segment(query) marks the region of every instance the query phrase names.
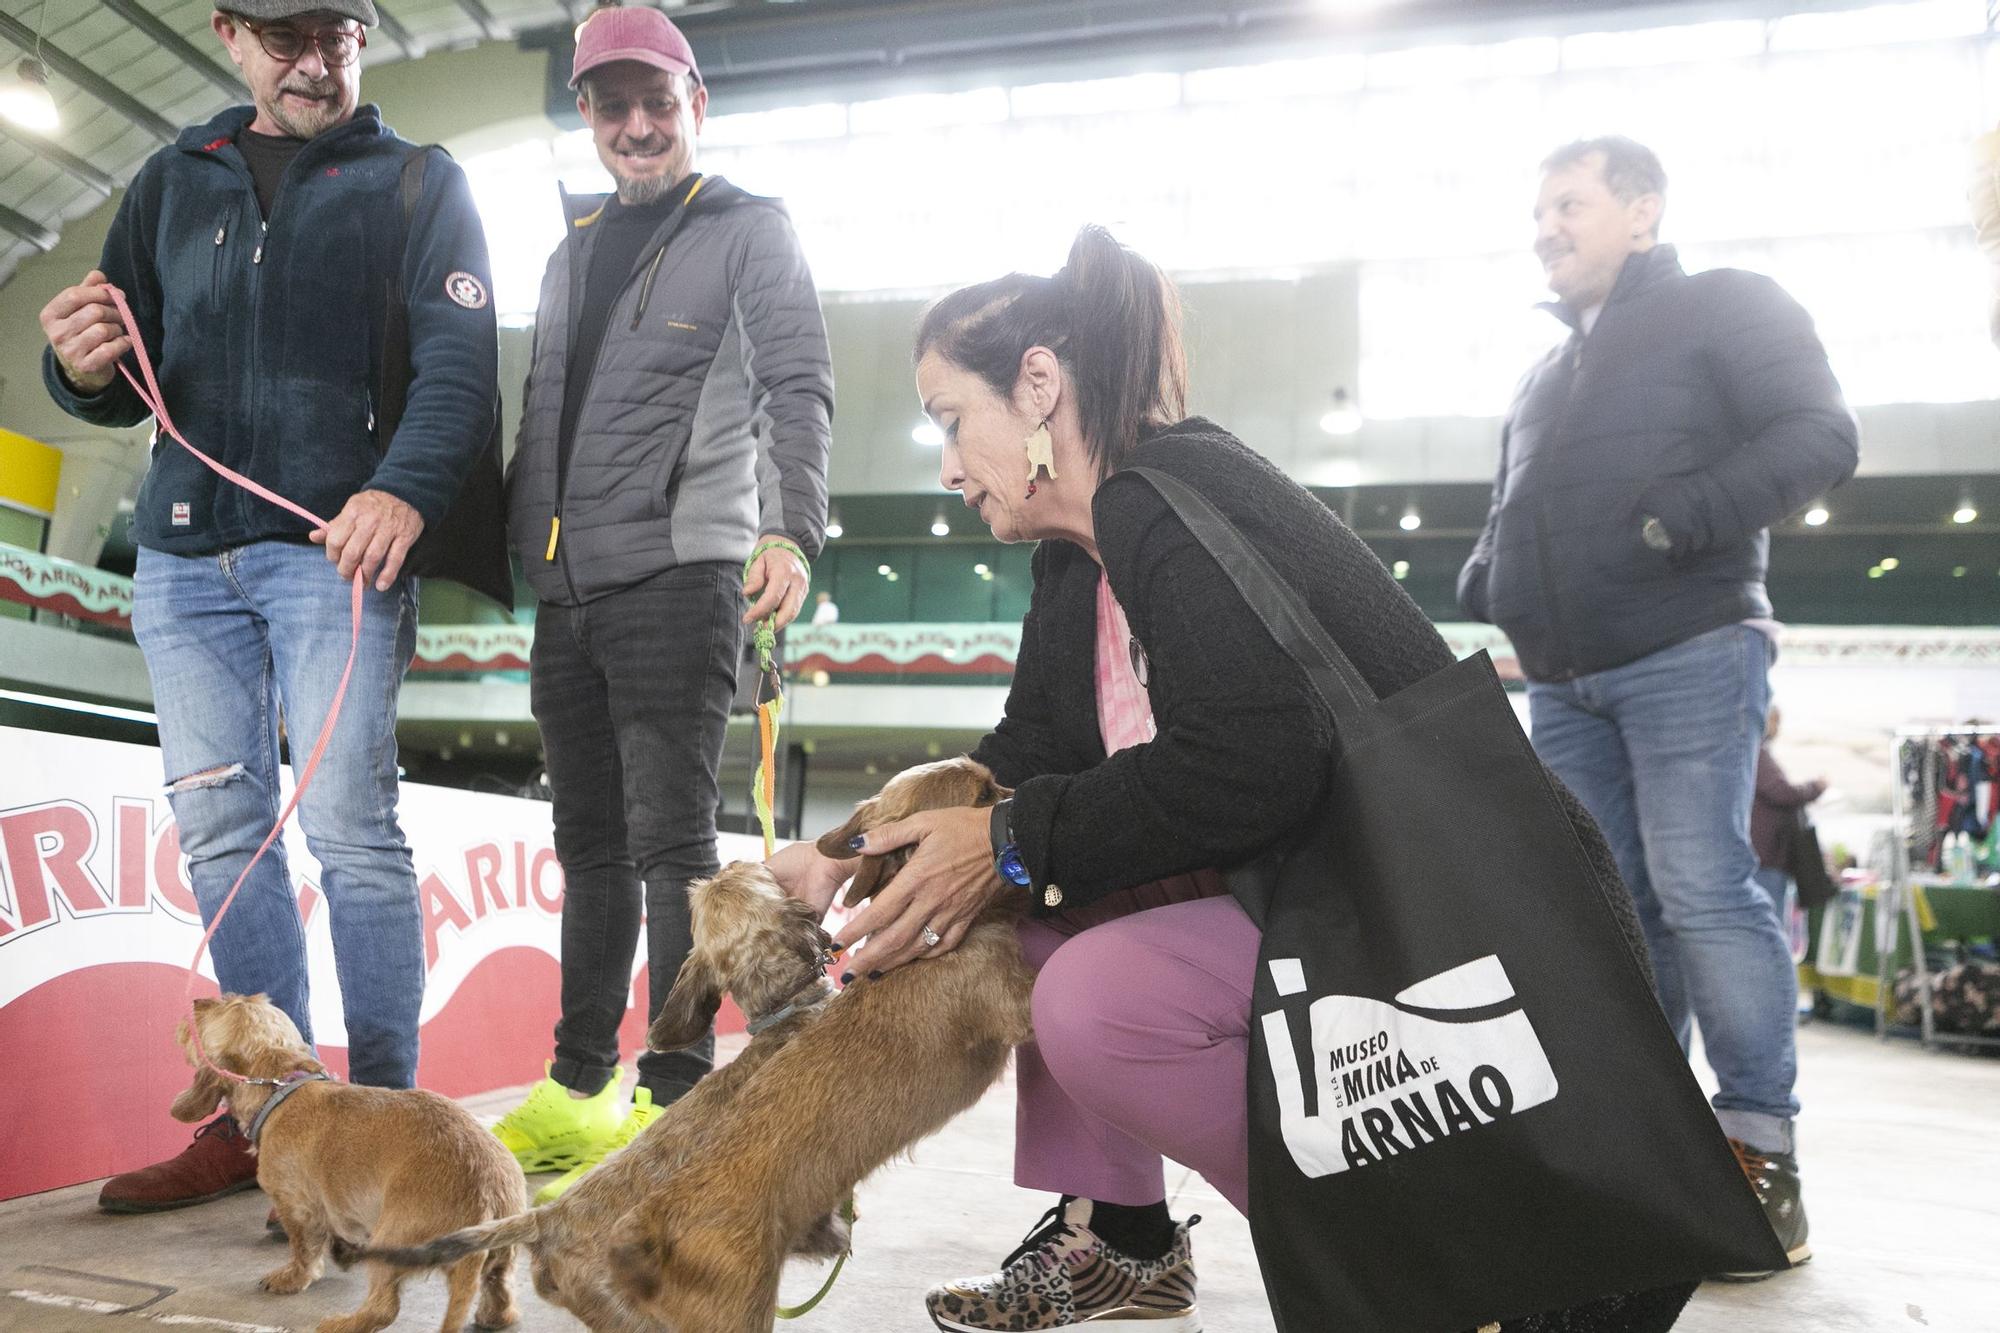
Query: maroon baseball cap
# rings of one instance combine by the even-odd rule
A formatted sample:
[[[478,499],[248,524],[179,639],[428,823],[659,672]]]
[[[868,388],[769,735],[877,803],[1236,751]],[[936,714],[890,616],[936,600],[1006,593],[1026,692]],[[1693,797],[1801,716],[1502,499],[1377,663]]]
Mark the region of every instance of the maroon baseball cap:
[[[583,75],[597,67],[617,61],[635,61],[673,73],[686,74],[698,82],[700,77],[691,45],[679,29],[660,10],[639,6],[598,8],[576,30],[576,43],[570,87],[575,88]]]

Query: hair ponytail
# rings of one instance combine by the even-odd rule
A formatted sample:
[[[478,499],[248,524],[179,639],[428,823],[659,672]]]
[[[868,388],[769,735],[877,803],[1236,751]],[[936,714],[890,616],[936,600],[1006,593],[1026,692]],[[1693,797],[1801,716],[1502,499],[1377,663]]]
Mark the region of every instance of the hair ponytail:
[[[935,303],[921,320],[914,349],[917,361],[932,350],[978,375],[1002,396],[1012,395],[1025,351],[1040,344],[1055,352],[1076,395],[1079,421],[1089,455],[1105,475],[1125,465],[1143,429],[1171,424],[1185,415],[1186,375],[1178,299],[1169,280],[1149,261],[1121,244],[1103,227],[1089,224],[1079,231],[1063,269],[1050,279],[1016,273],[957,291]]]

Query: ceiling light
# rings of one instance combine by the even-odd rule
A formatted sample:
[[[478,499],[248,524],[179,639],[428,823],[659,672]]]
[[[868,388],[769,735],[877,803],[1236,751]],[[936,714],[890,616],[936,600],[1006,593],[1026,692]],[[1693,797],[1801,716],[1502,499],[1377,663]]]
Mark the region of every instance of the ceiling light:
[[[920,445],[931,447],[941,447],[946,439],[944,431],[934,422],[926,418],[919,421],[911,430],[911,440]]]
[[[844,528],[837,514],[830,515],[825,531],[825,538],[830,539],[836,539],[844,535]]]
[[[1884,571],[1881,565],[1871,566],[1867,573],[1867,577],[1871,579],[1877,579],[1882,578]]]
[[[1406,532],[1418,530],[1421,526],[1422,520],[1420,514],[1413,506],[1403,514],[1399,521],[1399,527]]]
[[[1951,516],[1954,523],[1963,525],[1974,522],[1979,516],[1978,510],[1967,500],[1961,503]]]
[[[1961,578],[1965,577],[1968,571],[1966,566],[1960,565],[1953,568],[1952,573],[1952,577],[1957,578]]]
[[[975,574],[983,576],[989,573],[989,566],[982,562],[974,564],[973,569]]]
[[[898,581],[900,576],[897,572],[892,569],[885,576],[888,581],[893,582]]]
[[[893,572],[890,565],[885,563],[878,565],[877,571],[879,575],[887,576]]]
[[[1319,418],[1319,427],[1325,433],[1332,436],[1352,435],[1360,430],[1364,422],[1362,415],[1346,388],[1342,386],[1334,389],[1331,396],[1333,406]]]
[[[1410,568],[1408,560],[1396,560],[1392,567],[1393,577],[1399,581],[1406,579]]]
[[[0,116],[25,128],[45,132],[57,129],[60,123],[57,105],[48,84],[48,69],[40,60],[30,56],[17,64],[13,78],[0,83]]]
[[[1815,505],[1803,515],[1804,525],[1817,527],[1825,524],[1830,516],[1829,511],[1822,505]]]
[[[941,510],[936,516],[930,526],[930,531],[933,536],[938,537],[948,536],[951,530],[948,522]]]
[[[1899,558],[1892,556],[1888,557],[1884,557],[1879,563],[1879,567],[1886,572],[1896,570],[1899,566]]]

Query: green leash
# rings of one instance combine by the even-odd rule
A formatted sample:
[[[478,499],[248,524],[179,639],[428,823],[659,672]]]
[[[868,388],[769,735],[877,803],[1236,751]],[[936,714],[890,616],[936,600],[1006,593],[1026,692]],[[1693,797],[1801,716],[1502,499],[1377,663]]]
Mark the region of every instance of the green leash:
[[[851,1233],[850,1229],[850,1246],[839,1255],[832,1270],[818,1292],[805,1302],[795,1306],[779,1306],[776,1310],[776,1317],[790,1321],[810,1312],[823,1300],[834,1284],[851,1252]],[[840,1215],[851,1227],[857,1219],[853,1198],[851,1194],[841,1206]]]
[[[775,850],[775,748],[778,731],[778,716],[783,700],[782,678],[775,661],[776,629],[774,616],[758,622],[754,634],[759,670],[756,710],[759,723],[759,764],[752,780],[752,797],[763,838],[767,860]],[[831,1272],[814,1295],[800,1305],[776,1307],[775,1314],[778,1319],[791,1320],[801,1317],[818,1306],[834,1285],[851,1253],[851,1228],[857,1217],[851,1194],[842,1204],[839,1215],[850,1225],[850,1246],[838,1256]],[[771,538],[760,542],[745,565],[746,580],[757,558],[769,549],[789,551],[806,567],[809,581],[811,570],[802,550],[787,540]],[[765,683],[771,685],[771,698],[762,698]]]

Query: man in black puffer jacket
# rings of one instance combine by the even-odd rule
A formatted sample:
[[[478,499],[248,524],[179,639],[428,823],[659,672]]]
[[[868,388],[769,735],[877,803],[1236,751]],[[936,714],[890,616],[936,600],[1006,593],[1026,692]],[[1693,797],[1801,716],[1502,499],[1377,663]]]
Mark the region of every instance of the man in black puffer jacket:
[[[1543,759],[1584,801],[1609,838],[1647,934],[1662,1004],[1686,1047],[1696,1017],[1720,1086],[1713,1105],[1794,1264],[1809,1256],[1794,1151],[1793,981],[1788,947],[1755,875],[1747,820],[1777,627],[1765,588],[1770,526],[1853,474],[1858,450],[1857,429],[1806,312],[1766,277],[1735,270],[1685,274],[1672,248],[1656,244],[1666,179],[1657,158],[1640,144],[1614,137],[1570,144],[1544,162],[1535,243],[1557,301],[1548,307],[1573,333],[1525,376],[1503,429],[1501,462],[1486,525],[1458,581],[1461,607],[1507,631],[1528,679],[1534,742]]]

